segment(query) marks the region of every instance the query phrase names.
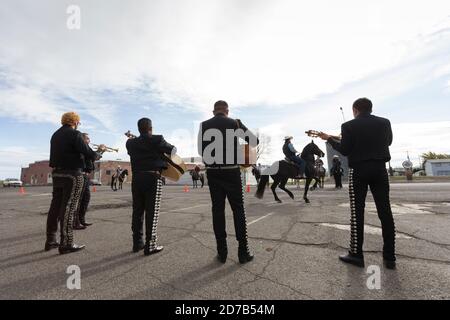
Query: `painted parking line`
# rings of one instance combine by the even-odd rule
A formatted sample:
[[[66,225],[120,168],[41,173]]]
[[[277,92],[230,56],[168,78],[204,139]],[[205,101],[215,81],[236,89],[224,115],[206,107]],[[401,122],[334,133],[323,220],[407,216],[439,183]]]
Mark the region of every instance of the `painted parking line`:
[[[271,212],[267,214],[249,223],[248,222],[248,226],[249,226],[262,220],[274,214],[275,214],[275,212]]]
[[[174,212],[185,211],[201,207],[210,206],[209,204],[202,204],[198,205],[190,207],[175,209],[173,209],[166,212]]]
[[[364,233],[367,234],[382,236],[382,230],[381,228],[368,225],[364,225]],[[335,224],[327,223],[321,223],[318,225],[345,231],[350,231],[350,225]],[[413,238],[407,235],[400,232],[396,232],[396,238],[399,239],[413,239]]]

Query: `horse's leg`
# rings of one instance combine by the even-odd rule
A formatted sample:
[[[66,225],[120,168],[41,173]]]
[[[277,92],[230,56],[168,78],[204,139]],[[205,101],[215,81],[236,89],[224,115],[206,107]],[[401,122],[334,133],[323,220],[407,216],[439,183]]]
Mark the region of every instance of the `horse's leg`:
[[[304,195],[304,200],[306,203],[310,203],[310,202],[307,196],[309,189],[312,179],[312,178],[307,177],[309,178],[306,179]]]
[[[281,181],[279,188],[286,192],[292,200],[293,198],[294,200],[294,197],[293,193],[286,188],[286,183],[288,182],[288,178],[285,178],[285,179]]]
[[[271,189],[273,193],[275,200],[276,201],[279,203],[283,203],[282,202],[278,197],[276,191],[276,189],[280,182],[281,181],[277,178],[278,179],[274,179],[274,181],[271,187]]]

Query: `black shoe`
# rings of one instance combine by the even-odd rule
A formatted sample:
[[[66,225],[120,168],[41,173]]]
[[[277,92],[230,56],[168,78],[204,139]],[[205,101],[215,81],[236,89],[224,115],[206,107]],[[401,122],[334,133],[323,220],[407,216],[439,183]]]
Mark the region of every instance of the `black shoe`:
[[[59,247],[59,243],[56,241],[46,241],[45,246],[45,251],[50,251],[51,249],[55,249]]]
[[[344,262],[350,264],[354,265],[358,267],[364,268],[365,266],[364,257],[350,253],[349,254],[340,256],[339,259]]]
[[[387,269],[394,270],[396,269],[396,262],[397,261],[391,260],[384,259],[384,264]]]
[[[79,245],[73,244],[70,246],[60,246],[59,249],[59,253],[62,254],[66,254],[76,252],[84,249],[85,247],[85,245]]]
[[[138,242],[133,244],[133,249],[131,250],[135,253],[136,253],[144,249],[145,245],[143,242]]]
[[[144,250],[144,255],[147,256],[151,255],[156,254],[162,251],[165,248],[162,246],[157,246],[150,250],[150,246],[147,244],[146,243]]]
[[[238,254],[239,262],[242,264],[248,263],[254,259],[254,257],[250,252],[249,248],[248,247],[248,243],[240,243],[239,245]]]
[[[81,222],[80,223],[80,224],[86,227],[93,225],[91,224],[93,223]]]
[[[217,243],[217,251],[218,253],[217,258],[222,264],[226,263],[228,253],[227,244],[226,240],[218,240]]]
[[[87,228],[87,227],[81,224],[79,224],[74,226],[73,225],[73,230],[83,230]]]

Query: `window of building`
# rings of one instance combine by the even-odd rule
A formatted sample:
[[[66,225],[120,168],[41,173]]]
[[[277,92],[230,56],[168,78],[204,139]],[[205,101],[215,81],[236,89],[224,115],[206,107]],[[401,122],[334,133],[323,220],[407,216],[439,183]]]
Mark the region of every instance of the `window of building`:
[[[111,170],[106,170],[106,175],[109,175],[107,176],[111,175]]]

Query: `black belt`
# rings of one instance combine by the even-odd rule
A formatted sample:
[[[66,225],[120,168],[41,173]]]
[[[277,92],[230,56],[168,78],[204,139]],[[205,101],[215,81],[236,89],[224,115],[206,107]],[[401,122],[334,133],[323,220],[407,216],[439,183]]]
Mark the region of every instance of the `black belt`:
[[[240,166],[236,165],[229,165],[227,166],[218,166],[210,167],[206,167],[206,170],[211,170],[209,169],[216,170],[227,170],[236,169],[240,169]]]
[[[143,173],[147,173],[156,174],[154,175],[160,176],[161,174],[161,172],[159,171],[153,170],[149,170],[147,171],[136,171],[132,173],[136,174]]]
[[[82,173],[82,170],[80,169],[75,169],[59,168],[55,168],[54,167],[53,172],[73,173],[78,174]]]

